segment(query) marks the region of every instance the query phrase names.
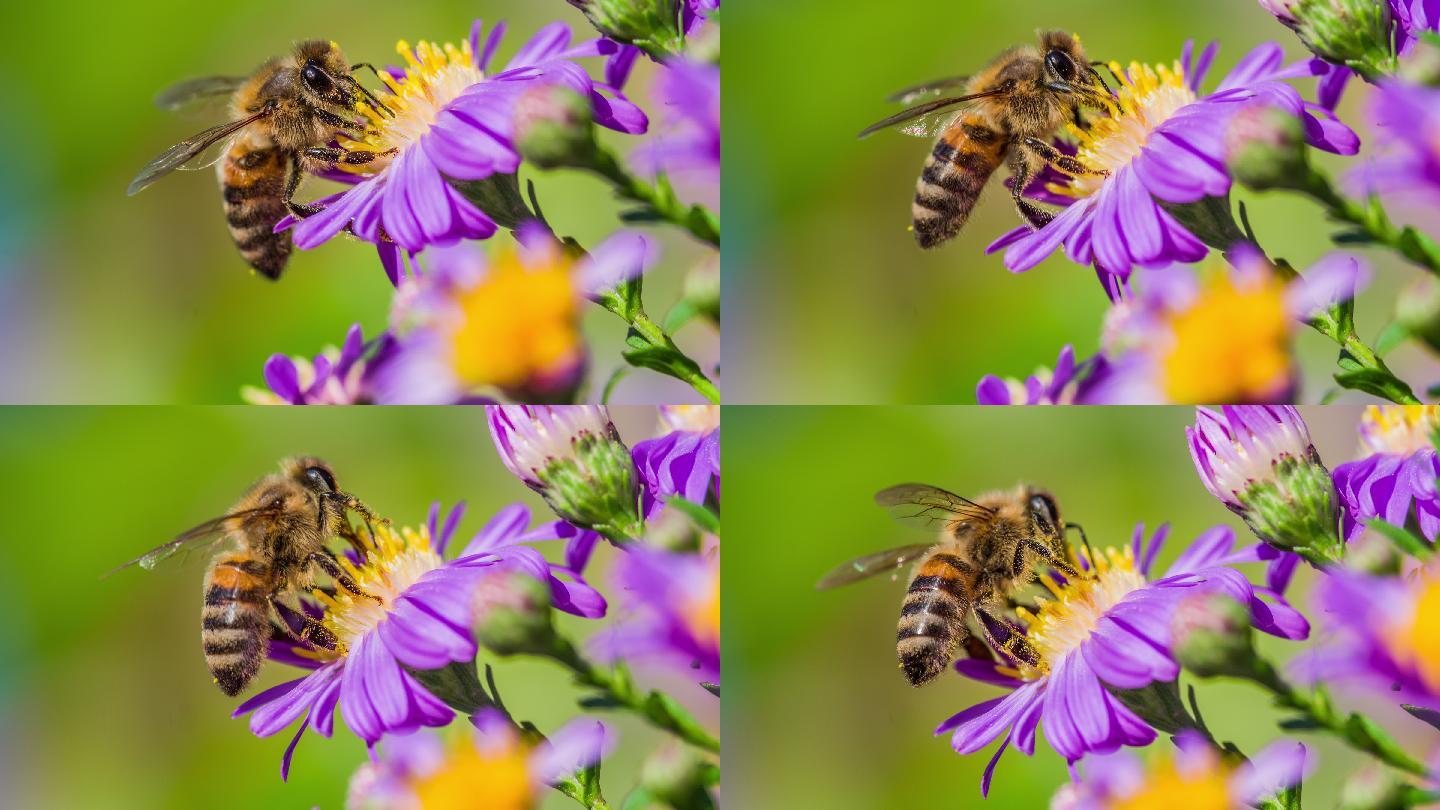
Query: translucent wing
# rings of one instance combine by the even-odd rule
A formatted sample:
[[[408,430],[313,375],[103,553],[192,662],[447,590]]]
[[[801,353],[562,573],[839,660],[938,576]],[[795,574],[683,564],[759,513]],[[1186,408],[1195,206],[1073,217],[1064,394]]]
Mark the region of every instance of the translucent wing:
[[[938,522],[950,523],[958,520],[984,520],[994,515],[994,510],[943,489],[925,484],[908,483],[895,486],[881,491],[875,497],[877,504],[887,508],[895,519],[923,528],[930,529]]]
[[[861,557],[841,565],[824,576],[816,585],[817,590],[824,590],[848,584],[885,573],[894,573],[906,564],[915,561],[933,548],[934,544],[917,544],[874,553]]]
[[[274,507],[261,507],[228,514],[205,522],[194,527],[179,535],[169,542],[150,550],[144,554],[113,569],[103,576],[107,577],[126,568],[137,565],[146,570],[152,569],[160,562],[180,552],[207,548],[225,538],[225,524],[231,520],[275,511]]]
[[[886,118],[862,130],[858,137],[863,138],[879,130],[949,110],[954,107],[982,99],[1005,95],[1011,90],[1008,83],[1000,87],[979,93],[956,97],[944,98],[909,108]]]
[[[156,107],[167,110],[174,110],[192,102],[232,95],[247,79],[242,76],[207,76],[182,81],[160,92],[155,99]]]
[[[938,93],[953,87],[961,87],[969,81],[970,76],[954,76],[939,79],[911,86],[898,91],[888,96],[886,100],[893,103],[912,104],[930,95]]]
[[[271,114],[272,108],[267,106],[259,112],[245,118],[215,126],[177,144],[168,149],[145,166],[127,188],[127,195],[134,195],[161,177],[178,168],[217,142],[230,136],[247,126]]]

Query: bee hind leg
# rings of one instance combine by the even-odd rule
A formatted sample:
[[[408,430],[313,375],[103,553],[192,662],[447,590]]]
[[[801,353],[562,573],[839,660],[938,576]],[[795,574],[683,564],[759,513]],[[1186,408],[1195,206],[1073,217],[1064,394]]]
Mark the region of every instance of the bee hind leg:
[[[1025,198],[1023,194],[1033,177],[1033,171],[1028,160],[1018,154],[1012,153],[1012,158],[1009,163],[1012,173],[1012,184],[1011,193],[1012,199],[1022,217],[1037,230],[1044,227],[1053,220],[1054,215],[1040,208]]]

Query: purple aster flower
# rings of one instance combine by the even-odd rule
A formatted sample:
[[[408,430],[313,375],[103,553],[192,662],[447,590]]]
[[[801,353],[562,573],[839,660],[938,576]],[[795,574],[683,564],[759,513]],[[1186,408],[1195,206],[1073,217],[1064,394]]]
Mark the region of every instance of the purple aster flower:
[[[315,202],[323,210],[297,223],[289,217],[276,228],[295,227],[296,246],[308,250],[345,230],[376,244],[388,242],[413,254],[430,245],[490,237],[497,224],[450,182],[472,182],[517,171],[521,160],[512,141],[514,107],[521,94],[535,82],[563,84],[591,101],[595,123],[625,133],[643,133],[649,124],[643,112],[612,87],[594,81],[572,60],[613,52],[613,42],[593,40],[570,47],[571,30],[560,22],[544,27],[526,43],[498,73],[486,73],[504,32],[503,24],[494,28],[482,46],[479,20],[461,47],[423,42],[413,48],[402,42],[397,48],[407,65],[382,72],[380,101],[395,113],[392,117],[361,105],[368,129],[358,141],[342,136],[338,146],[347,151],[367,151],[379,156],[365,164],[340,164],[341,172],[328,172],[329,177],[350,173],[353,187]]]
[[[1196,426],[1185,428],[1191,456],[1205,488],[1230,510],[1240,516],[1266,545],[1263,556],[1270,560],[1267,580],[1271,588],[1283,593],[1301,557],[1289,550],[1299,550],[1312,559],[1337,560],[1343,552],[1336,530],[1338,497],[1330,476],[1313,445],[1303,418],[1293,406],[1225,406],[1220,413],[1204,408],[1196,408]]]
[[[1315,763],[1302,743],[1282,740],[1271,743],[1238,766],[1222,760],[1216,750],[1197,732],[1185,730],[1175,736],[1176,753],[1163,756],[1148,771],[1136,756],[1124,751],[1087,760],[1083,768],[1083,777],[1061,788],[1051,803],[1051,810],[1162,810],[1175,807],[1178,793],[1187,796],[1189,806],[1223,810],[1243,810],[1254,807],[1283,788],[1299,783]]]
[[[394,302],[391,319],[401,337],[392,359],[375,379],[376,398],[384,404],[451,404],[495,389],[509,398],[529,402],[570,401],[583,379],[589,357],[581,331],[582,306],[618,284],[645,271],[657,257],[651,241],[632,231],[619,231],[577,261],[546,231],[527,225],[516,232],[523,239],[520,249],[503,249],[491,261],[473,244],[427,250],[427,273],[404,283]]]
[[[1343,525],[1346,539],[1351,540],[1364,531],[1366,521],[1377,517],[1397,526],[1405,526],[1412,512],[1422,535],[1433,543],[1440,534],[1440,496],[1435,483],[1440,476],[1440,461],[1433,442],[1440,427],[1440,406],[1368,406],[1361,419],[1360,436],[1363,447],[1370,454],[1360,460],[1338,465],[1334,471],[1334,481],[1344,506]]]
[[[977,403],[981,405],[1066,405],[1105,404],[1092,394],[1097,390],[1103,390],[1104,382],[1110,371],[1110,364],[1103,355],[1096,355],[1079,364],[1075,362],[1073,346],[1067,344],[1061,350],[1053,371],[1042,367],[1022,383],[1014,378],[1003,379],[994,375],[987,375],[981,379],[976,390]]]
[[[654,143],[639,149],[634,154],[636,166],[644,170],[682,176],[692,175],[714,187],[720,180],[721,143],[720,112],[720,68],[715,65],[700,63],[681,58],[667,62],[658,79],[658,92],[661,102],[670,114],[664,131],[656,133]]]
[[[504,465],[530,488],[540,494],[558,515],[576,527],[598,532],[619,543],[641,538],[645,528],[639,510],[641,486],[631,455],[603,406],[551,406],[493,405],[486,408],[492,439]]]
[[[1435,0],[1388,0],[1392,18],[1395,24],[1395,51],[1402,56],[1409,53],[1415,43],[1427,32],[1440,31],[1440,3]]]
[[[599,761],[614,745],[614,736],[598,721],[579,719],[568,722],[536,746],[497,710],[485,710],[474,717],[475,732],[449,745],[434,734],[423,733],[391,738],[378,746],[375,758],[361,766],[351,779],[345,810],[399,810],[403,808],[459,807],[458,800],[467,806],[492,810],[531,810],[539,805],[542,790]]]
[[[576,574],[549,564],[528,543],[572,536],[573,528],[555,522],[528,530],[529,510],[519,503],[503,508],[451,561],[442,557],[464,510],[457,506],[436,535],[438,503],[423,528],[394,530],[386,523],[360,529],[365,556],[341,557],[340,564],[364,592],[380,598],[380,603],[339,589],[333,596],[316,591],[319,612],[311,610],[311,618],[323,624],[337,643],[333,649],[272,642],[271,658],[312,670],[306,676],[280,684],[249,699],[234,711],[236,717],[253,712],[249,726],[256,736],[272,736],[299,719],[303,719],[282,760],[282,778],[287,777],[293,751],[307,728],[330,737],[336,706],[343,712],[347,726],[370,746],[388,734],[406,734],[423,727],[448,725],[455,712],[426,688],[408,670],[434,670],[473,661],[478,650],[472,633],[473,595],[477,581],[487,573],[505,569],[522,570],[551,585],[555,608],[592,618],[605,614],[605,600]]]
[[[1224,138],[1229,117],[1246,103],[1260,102],[1283,108],[1304,121],[1310,144],[1343,155],[1358,151],[1358,138],[1326,109],[1302,100],[1299,94],[1282,80],[1318,74],[1314,59],[1284,67],[1281,47],[1269,42],[1249,52],[1210,95],[1200,95],[1200,85],[1216,51],[1213,43],[1191,65],[1192,43],[1187,43],[1182,59],[1170,66],[1110,65],[1121,82],[1115,114],[1095,118],[1087,129],[1070,126],[1067,130],[1079,146],[1075,157],[1095,173],[1076,176],[1048,189],[1073,201],[1042,229],[1019,228],[1003,236],[991,249],[1005,246],[1005,265],[1014,272],[1030,269],[1063,244],[1069,257],[1078,264],[1095,265],[1106,273],[1126,278],[1134,266],[1157,267],[1174,262],[1195,262],[1206,254],[1205,244],[1176,220],[1162,204],[1193,204],[1207,197],[1224,197],[1232,182],[1224,167]]]
[[[1440,711],[1440,573],[1440,568],[1433,563],[1407,576],[1374,576],[1339,567],[1328,569],[1317,588],[1316,599],[1328,631],[1327,644],[1291,664],[1296,676],[1306,681],[1348,681],[1396,701]]]
[[[648,521],[656,519],[670,496],[677,495],[697,504],[704,504],[713,488],[718,499],[720,467],[720,410],[718,406],[693,405],[689,406],[661,406],[662,421],[671,429],[661,436],[636,443],[631,452],[642,486],[642,515]]]
[[[1347,175],[1347,183],[1360,193],[1413,194],[1422,196],[1431,201],[1440,201],[1440,146],[1431,135],[1440,125],[1440,90],[1393,79],[1381,80],[1368,106],[1369,117],[1381,136],[1381,154]]]
[[[1012,743],[1028,756],[1033,754],[1037,727],[1043,722],[1045,737],[1055,751],[1072,763],[1087,755],[1115,752],[1122,746],[1147,746],[1157,733],[1111,693],[1111,689],[1132,690],[1175,680],[1180,670],[1172,651],[1174,614],[1183,599],[1197,592],[1222,592],[1250,608],[1255,628],[1283,638],[1304,639],[1310,630],[1305,619],[1273,591],[1253,585],[1229,565],[1260,560],[1257,546],[1232,551],[1236,537],[1228,527],[1217,526],[1200,535],[1157,581],[1147,580],[1169,528],[1162,525],[1146,545],[1143,526],[1138,526],[1130,547],[1106,549],[1092,561],[1086,557],[1076,560],[1091,576],[1065,582],[1048,575],[1041,580],[1054,597],[1034,612],[1018,607],[1024,638],[1035,655],[1034,664],[1005,655],[1006,665],[971,658],[957,661],[954,667],[964,676],[1014,690],[1009,694],[977,704],[951,717],[937,728],[936,734],[951,733],[952,745],[962,755],[976,752],[998,738],[1003,740],[984,772],[981,794],[987,794],[994,769],[1005,749]]]
[[[610,629],[597,634],[591,641],[598,656],[607,661],[653,658],[692,675],[697,681],[719,683],[720,674],[720,563],[718,554],[672,553],[633,545],[616,563],[615,584],[621,594],[623,619]]]
[[[269,391],[248,387],[242,392],[246,401],[252,404],[336,405],[365,404],[374,401],[374,379],[377,373],[393,356],[396,341],[388,331],[367,345],[361,327],[357,322],[348,331],[343,347],[339,349],[329,348],[313,359],[273,354],[265,364],[264,375]]]
[[[1138,293],[1132,284],[1115,285],[1117,301],[1108,314],[1101,346],[1111,362],[1111,372],[1091,395],[1104,401],[1137,404],[1187,404],[1292,401],[1299,380],[1292,347],[1294,333],[1304,321],[1338,301],[1351,299],[1368,278],[1368,269],[1359,259],[1343,254],[1329,254],[1287,284],[1256,251],[1239,246],[1230,252],[1231,270],[1212,270],[1199,275],[1178,265],[1144,274]]]

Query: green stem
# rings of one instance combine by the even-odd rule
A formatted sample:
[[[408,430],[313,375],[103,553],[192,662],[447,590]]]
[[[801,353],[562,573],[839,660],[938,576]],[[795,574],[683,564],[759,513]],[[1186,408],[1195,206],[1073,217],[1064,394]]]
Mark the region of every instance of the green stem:
[[[599,691],[616,704],[644,718],[654,725],[701,749],[716,754],[720,753],[720,742],[697,722],[674,700],[657,691],[643,692],[633,681],[623,667],[607,668],[596,665],[585,659],[570,641],[556,634],[550,648],[544,654],[571,670],[581,683]]]
[[[610,806],[603,796],[596,795],[587,799],[582,788],[574,777],[557,783],[553,787],[559,792],[571,798],[584,807],[594,810],[609,810]]]
[[[621,197],[641,204],[651,213],[660,219],[685,229],[697,238],[718,248],[720,244],[720,225],[714,214],[698,204],[687,206],[677,198],[672,188],[663,179],[656,185],[649,184],[632,174],[610,149],[597,145],[590,169],[611,182]]]
[[[1300,690],[1285,681],[1270,662],[1255,656],[1251,671],[1244,676],[1270,691],[1280,705],[1297,711],[1306,718],[1352,747],[1366,753],[1395,768],[1419,776],[1428,776],[1429,772],[1425,764],[1413,758],[1384,731],[1367,718],[1355,713],[1343,715],[1335,709],[1326,690],[1318,686],[1312,691]]]
[[[1299,190],[1324,205],[1333,218],[1356,226],[1369,238],[1394,250],[1409,260],[1427,269],[1432,273],[1440,275],[1440,246],[1411,227],[1398,227],[1391,221],[1378,199],[1373,197],[1364,205],[1339,193],[1329,178],[1311,166],[1299,186]]]

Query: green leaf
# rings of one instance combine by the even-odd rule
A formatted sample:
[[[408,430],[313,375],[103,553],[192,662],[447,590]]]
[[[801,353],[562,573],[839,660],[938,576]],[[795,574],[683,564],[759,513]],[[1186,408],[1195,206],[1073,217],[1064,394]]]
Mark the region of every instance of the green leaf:
[[[667,504],[674,507],[686,515],[700,530],[716,535],[720,534],[720,517],[703,505],[676,495],[667,499]]]
[[[668,333],[672,334],[699,314],[700,310],[688,300],[681,300],[666,314],[663,324],[663,329]]]
[[[628,794],[621,805],[621,810],[644,810],[660,803],[646,788],[638,786]]]
[[[600,398],[601,404],[608,404],[609,400],[613,393],[615,387],[624,377],[628,375],[631,369],[627,367],[618,367],[609,377],[605,384]]]
[[[1410,330],[1403,324],[1397,321],[1386,326],[1375,341],[1374,350],[1378,356],[1384,356],[1403,342],[1410,336]]]
[[[1362,391],[1382,398],[1392,402],[1412,402],[1415,396],[1408,385],[1391,374],[1377,369],[1365,368],[1347,354],[1342,353],[1339,364],[1344,371],[1335,374],[1334,378],[1338,384],[1345,388]]]
[[[1415,536],[1405,529],[1394,525],[1379,518],[1373,518],[1366,522],[1367,527],[1375,531],[1388,539],[1402,552],[1418,559],[1423,560],[1429,559],[1434,550],[1426,541]]]
[[[1353,230],[1343,231],[1336,233],[1331,236],[1332,242],[1339,245],[1368,244],[1373,244],[1376,240],[1365,230]]]

